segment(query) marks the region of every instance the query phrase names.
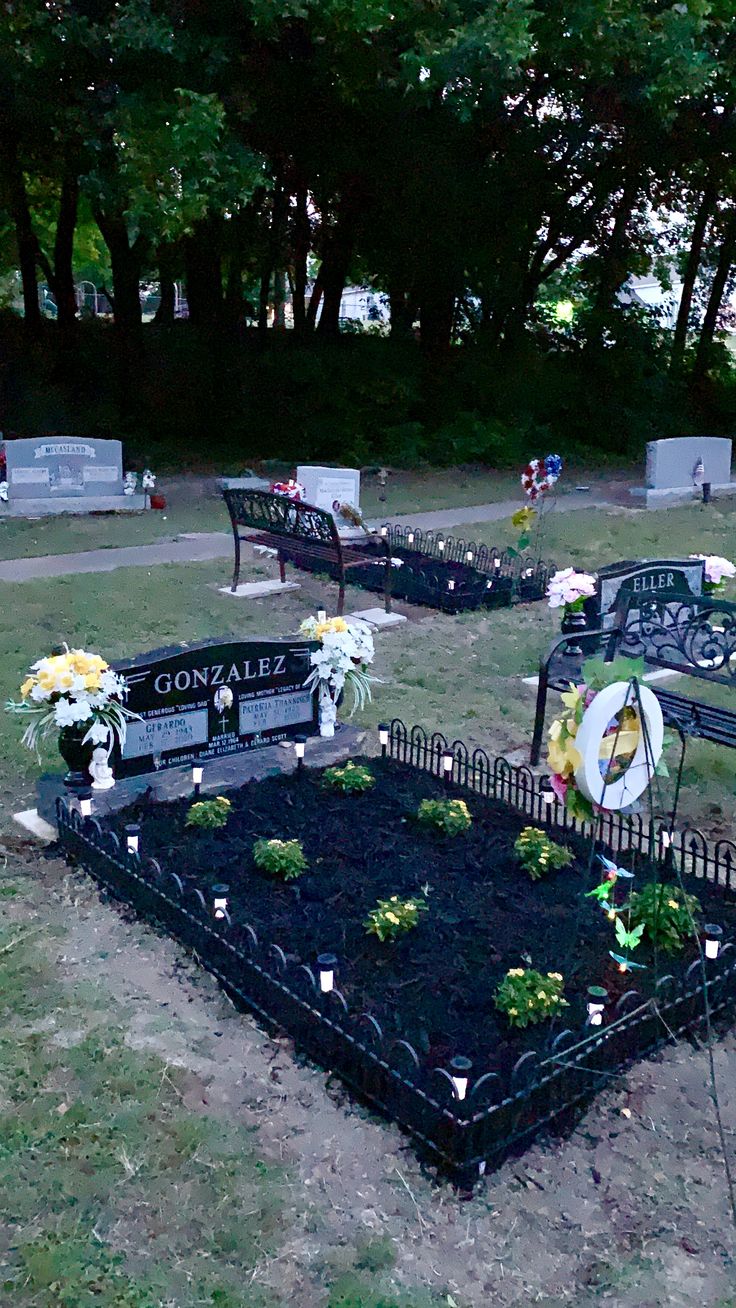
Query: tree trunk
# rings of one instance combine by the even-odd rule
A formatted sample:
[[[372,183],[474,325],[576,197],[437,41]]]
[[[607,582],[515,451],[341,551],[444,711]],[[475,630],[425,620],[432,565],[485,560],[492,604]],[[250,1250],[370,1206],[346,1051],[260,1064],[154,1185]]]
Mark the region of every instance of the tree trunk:
[[[358,197],[349,193],[340,201],[335,218],[335,223],[326,241],[320,273],[322,281],[322,308],[316,330],[322,335],[335,336],[339,333],[340,306],[354,247],[358,213]]]
[[[0,141],[0,162],[6,177],[9,213],[14,224],[23,295],[25,327],[31,335],[39,335],[41,323],[37,276],[37,259],[38,243],[33,228],[24,177],[17,153],[17,142],[6,132],[4,141]]]
[[[308,212],[308,196],[307,187],[300,185],[296,191],[296,205],[293,229],[293,255],[294,265],[293,288],[293,313],[295,334],[302,337],[305,333],[307,324],[305,301],[308,261],[311,233]]]
[[[597,289],[592,307],[586,350],[590,351],[602,347],[604,330],[618,291],[625,281],[628,274],[628,251],[626,237],[638,190],[638,182],[632,174],[625,182],[615,212],[614,224],[608,244],[602,251]]]
[[[680,367],[686,346],[688,327],[694,288],[701,259],[707,226],[715,205],[717,195],[715,185],[708,183],[704,189],[694,222],[674,335],[671,362],[671,367],[674,372]]]
[[[284,269],[277,269],[274,274],[274,329],[283,332],[286,328],[286,318],[285,314],[286,304],[286,273]]]
[[[157,251],[159,274],[160,302],[154,320],[156,325],[170,326],[174,324],[175,316],[176,289],[175,284],[175,261],[174,250],[170,245],[162,244]]]
[[[190,319],[195,325],[211,330],[217,330],[221,324],[223,307],[222,282],[221,227],[218,219],[210,217],[198,224],[194,232],[185,242],[185,261],[187,292]]]
[[[107,214],[97,210],[94,215],[109,251],[113,278],[113,313],[116,327],[131,339],[138,337],[142,322],[139,287],[144,244],[139,236],[131,246],[126,220],[121,212]]]
[[[434,286],[424,291],[420,297],[420,336],[423,352],[436,356],[448,354],[451,344],[455,305],[455,294],[451,289]]]
[[[57,305],[57,321],[61,328],[67,328],[76,323],[77,308],[73,268],[73,248],[78,209],[79,187],[78,176],[67,170],[62,181],[54,248],[54,262],[52,287]]]
[[[697,383],[704,379],[711,361],[712,349],[717,322],[726,285],[736,253],[736,211],[733,211],[728,220],[720,250],[717,265],[699,338],[693,372],[693,378]]]
[[[323,290],[323,283],[322,270],[321,267],[314,285],[307,310],[306,321],[306,326],[308,331],[314,331],[316,324],[318,311],[322,300]]]
[[[390,336],[395,339],[407,339],[411,337],[414,318],[414,308],[409,290],[392,283],[389,288],[390,320]]]

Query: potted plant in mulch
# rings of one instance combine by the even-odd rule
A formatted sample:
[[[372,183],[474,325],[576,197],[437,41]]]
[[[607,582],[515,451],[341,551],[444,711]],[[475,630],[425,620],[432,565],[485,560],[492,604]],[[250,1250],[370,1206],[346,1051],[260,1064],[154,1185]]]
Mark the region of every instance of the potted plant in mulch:
[[[21,740],[28,748],[38,751],[39,742],[58,731],[58,748],[69,770],[64,780],[68,789],[78,789],[89,784],[88,769],[95,746],[105,748],[109,757],[115,742],[123,749],[127,720],[139,717],[124,706],[123,700],[127,689],[126,684],[99,655],[64,646],[62,650],[35,662],[20,688],[21,701],[7,701],[6,710],[29,719]]]

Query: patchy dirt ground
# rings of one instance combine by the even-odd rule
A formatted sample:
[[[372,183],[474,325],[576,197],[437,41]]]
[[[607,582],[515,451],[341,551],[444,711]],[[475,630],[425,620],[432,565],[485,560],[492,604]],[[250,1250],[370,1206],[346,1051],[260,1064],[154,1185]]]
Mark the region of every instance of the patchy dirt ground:
[[[570,1139],[539,1143],[489,1177],[481,1194],[466,1203],[424,1176],[400,1133],[351,1103],[324,1073],[294,1061],[288,1041],[270,1038],[249,1018],[236,1013],[211,981],[181,949],[102,900],[89,880],[58,861],[40,859],[37,848],[12,840],[7,847],[6,882],[20,892],[1,901],[11,940],[32,931],[64,991],[96,994],[96,1015],[132,1049],[156,1057],[177,1079],[183,1109],[248,1127],[266,1164],[279,1164],[286,1189],[288,1230],[279,1247],[249,1269],[241,1303],[250,1306],[257,1288],[299,1308],[390,1308],[405,1304],[487,1305],[614,1305],[618,1308],[736,1306],[736,1247],[709,1091],[706,1050],[684,1042],[634,1069],[599,1097]],[[393,1268],[379,1277],[382,1288],[328,1293],[323,1287],[354,1262],[354,1249],[386,1247]],[[736,1167],[736,1039],[732,1031],[714,1048],[720,1099],[733,1162]],[[127,1259],[141,1258],[140,1229],[132,1218],[121,1217],[114,1229],[114,1243]],[[178,1297],[170,1303],[186,1308],[204,1299]],[[13,1214],[12,1195],[3,1195],[0,1210]],[[31,1301],[48,1308],[62,1301],[51,1296]]]

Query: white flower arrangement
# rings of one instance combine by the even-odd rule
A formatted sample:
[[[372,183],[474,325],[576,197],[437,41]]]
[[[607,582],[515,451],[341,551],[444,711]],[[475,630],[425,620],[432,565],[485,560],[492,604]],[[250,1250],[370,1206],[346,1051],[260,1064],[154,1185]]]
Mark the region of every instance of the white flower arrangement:
[[[31,718],[22,736],[22,743],[30,749],[38,750],[39,740],[47,737],[54,731],[89,724],[82,742],[105,747],[109,753],[116,738],[123,747],[126,733],[126,721],[139,716],[124,707],[122,701],[127,691],[125,680],[116,674],[100,656],[77,649],[71,650],[64,646],[66,652],[42,658],[32,665],[29,675],[20,687],[21,702],[7,701],[6,711]]]
[[[727,559],[716,555],[709,556],[702,554],[691,554],[690,558],[704,560],[704,574],[706,586],[711,592],[724,588],[726,581],[733,579],[736,575],[736,566]]]
[[[143,472],[141,478],[141,483],[143,491],[148,492],[154,490],[156,482],[156,476],[150,469],[146,468]]]
[[[344,688],[350,687],[353,695],[353,705],[351,714],[371,700],[370,683],[376,679],[369,677],[368,668],[375,658],[373,637],[369,625],[359,620],[351,620],[350,624],[340,617],[319,622],[313,617],[301,622],[300,632],[305,638],[320,640],[321,648],[313,653],[310,660],[312,670],[305,684],[312,689],[318,686],[329,689],[335,701]]]
[[[555,572],[548,582],[546,593],[549,608],[556,608],[564,606],[566,610],[573,611],[582,609],[584,600],[595,595],[596,591],[596,581],[594,577],[584,573],[577,572],[571,567],[566,569]]]
[[[0,483],[0,502],[7,502],[9,497],[8,486],[7,480],[2,480]]]
[[[137,490],[138,476],[136,472],[132,471],[129,471],[124,474],[123,483],[123,493],[129,496],[134,494]]]

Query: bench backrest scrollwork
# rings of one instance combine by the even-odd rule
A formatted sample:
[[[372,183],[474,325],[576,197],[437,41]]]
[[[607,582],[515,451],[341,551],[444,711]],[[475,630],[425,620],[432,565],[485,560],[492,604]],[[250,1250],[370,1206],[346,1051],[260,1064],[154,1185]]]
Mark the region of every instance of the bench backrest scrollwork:
[[[245,489],[224,489],[223,495],[229,511],[234,530],[238,528],[267,532],[294,541],[332,546],[339,552],[340,541],[335,522],[331,514],[323,509],[270,492]]]

